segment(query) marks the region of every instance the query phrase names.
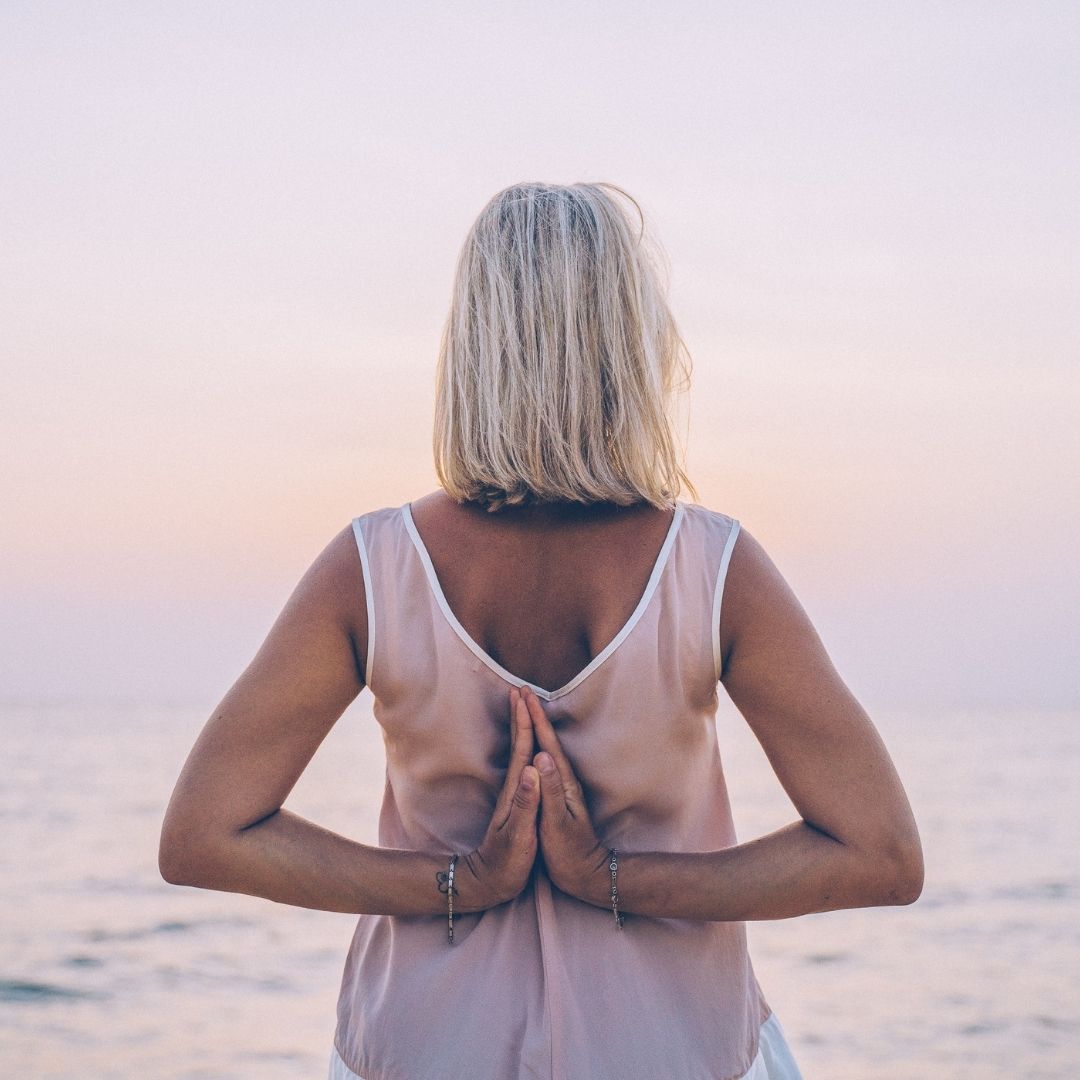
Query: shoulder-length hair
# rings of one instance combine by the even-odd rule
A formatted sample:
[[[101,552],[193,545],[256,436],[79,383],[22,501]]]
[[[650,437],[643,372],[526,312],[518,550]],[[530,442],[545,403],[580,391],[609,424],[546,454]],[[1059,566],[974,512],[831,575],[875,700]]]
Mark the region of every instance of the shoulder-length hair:
[[[639,503],[670,507],[684,484],[696,499],[697,493],[679,463],[668,408],[674,389],[689,385],[691,360],[666,301],[666,255],[645,236],[645,217],[638,202],[616,185],[605,183],[546,184],[521,182],[497,193],[482,210],[467,235],[457,262],[451,308],[443,330],[438,359],[433,447],[438,481],[455,500],[480,502],[491,512],[507,505],[549,501]],[[637,210],[637,228],[615,197],[625,197]]]

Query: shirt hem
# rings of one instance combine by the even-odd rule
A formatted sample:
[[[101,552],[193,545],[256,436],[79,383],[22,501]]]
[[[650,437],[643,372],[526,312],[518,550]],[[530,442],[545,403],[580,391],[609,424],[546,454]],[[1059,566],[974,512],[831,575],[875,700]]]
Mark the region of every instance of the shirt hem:
[[[798,1071],[780,1074],[774,1072],[770,1069],[762,1046],[761,1029],[773,1019],[775,1015],[770,1008],[760,1024],[751,1061],[748,1067],[737,1074],[721,1079],[726,1080],[794,1080],[801,1080]],[[376,1073],[358,1073],[347,1064],[342,1056],[335,1039],[332,1044],[328,1080],[384,1080],[383,1075]],[[786,1047],[786,1042],[778,1020],[774,1023],[775,1032],[770,1028],[770,1037],[774,1034],[777,1043]]]

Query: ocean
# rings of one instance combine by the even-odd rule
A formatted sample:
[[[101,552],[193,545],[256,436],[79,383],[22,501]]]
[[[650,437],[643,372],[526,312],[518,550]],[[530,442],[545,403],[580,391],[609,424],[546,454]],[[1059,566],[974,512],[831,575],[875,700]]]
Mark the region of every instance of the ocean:
[[[0,816],[4,861],[0,889],[0,1075],[25,1080],[255,1080],[325,1080],[342,967],[356,916],[287,907],[254,897],[173,886],[160,879],[156,864],[159,829],[177,774],[209,712],[184,707],[21,705],[0,707],[3,759]],[[910,907],[860,909],[748,924],[753,967],[808,1080],[982,1080],[1080,1077],[1080,713],[1001,710],[876,711],[866,702],[907,787],[923,837],[927,873],[923,896]],[[291,810],[358,841],[375,844],[385,761],[367,690],[336,724],[286,803]],[[770,831],[797,817],[744,721],[725,698],[717,726],[740,841]]]

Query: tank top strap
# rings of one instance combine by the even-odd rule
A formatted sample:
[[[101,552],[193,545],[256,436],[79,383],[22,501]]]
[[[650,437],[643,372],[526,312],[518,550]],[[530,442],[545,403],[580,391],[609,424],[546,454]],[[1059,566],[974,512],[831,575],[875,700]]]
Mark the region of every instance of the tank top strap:
[[[400,636],[409,632],[408,620],[415,615],[417,601],[425,607],[427,584],[422,574],[418,574],[399,505],[374,510],[353,519],[352,527],[363,575],[367,621],[367,640],[364,661],[364,681],[376,698],[380,698],[388,676],[387,663],[395,668],[401,645]]]
[[[678,565],[675,576],[679,591],[678,603],[693,612],[690,622],[701,627],[706,665],[711,665],[713,683],[718,682],[722,673],[720,625],[724,588],[733,549],[740,531],[740,523],[737,519],[694,503],[684,503],[687,519],[684,523],[686,533],[678,549]]]

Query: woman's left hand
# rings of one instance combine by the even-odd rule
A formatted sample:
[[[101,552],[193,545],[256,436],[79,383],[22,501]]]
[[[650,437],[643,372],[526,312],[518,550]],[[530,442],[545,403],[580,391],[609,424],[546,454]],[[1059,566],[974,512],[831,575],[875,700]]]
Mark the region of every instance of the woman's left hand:
[[[596,902],[598,883],[602,882],[607,859],[607,849],[595,834],[586,805],[583,790],[536,695],[524,685],[520,690],[533,721],[533,730],[541,748],[532,759],[539,772],[541,793],[539,823],[540,851],[550,879],[562,891],[588,902]]]

